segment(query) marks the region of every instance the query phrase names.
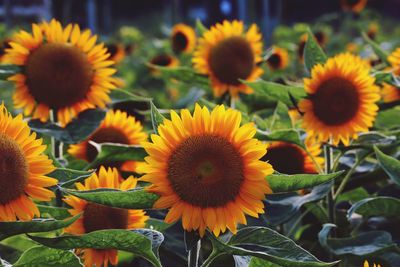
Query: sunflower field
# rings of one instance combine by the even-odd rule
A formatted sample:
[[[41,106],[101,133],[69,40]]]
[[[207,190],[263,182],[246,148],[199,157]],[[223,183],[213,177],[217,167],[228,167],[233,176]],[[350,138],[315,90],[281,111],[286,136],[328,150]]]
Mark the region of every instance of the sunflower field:
[[[358,267],[400,267],[400,27],[395,20],[368,7],[367,0],[337,0],[341,12],[321,15],[309,23],[278,24],[266,39],[260,25],[230,18],[208,24],[201,20],[181,22],[152,31],[124,24],[107,36],[89,29],[77,22],[65,23],[57,17],[11,28],[0,26],[0,266],[9,267],[91,266],[220,267]]]

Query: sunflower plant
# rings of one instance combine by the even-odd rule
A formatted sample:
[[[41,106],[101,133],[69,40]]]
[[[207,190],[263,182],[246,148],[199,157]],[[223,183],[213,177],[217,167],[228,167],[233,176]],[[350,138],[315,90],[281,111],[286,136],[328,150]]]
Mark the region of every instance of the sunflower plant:
[[[0,68],[0,78],[13,87],[0,106],[0,264],[6,266],[264,266],[396,266],[400,259],[396,224],[399,220],[400,163],[398,159],[399,130],[400,48],[388,49],[378,43],[382,27],[374,26],[360,34],[357,45],[347,46],[351,38],[342,33],[331,35],[337,29],[324,20],[309,27],[303,23],[291,29],[280,26],[274,34],[274,44],[267,48],[259,27],[236,20],[217,23],[208,28],[199,21],[193,26],[181,23],[165,29],[156,38],[125,26],[108,39],[99,37],[75,24],[63,25],[54,19],[49,22],[34,23],[30,29],[18,31],[10,36]],[[345,25],[357,15],[362,18],[366,1],[341,1]]]

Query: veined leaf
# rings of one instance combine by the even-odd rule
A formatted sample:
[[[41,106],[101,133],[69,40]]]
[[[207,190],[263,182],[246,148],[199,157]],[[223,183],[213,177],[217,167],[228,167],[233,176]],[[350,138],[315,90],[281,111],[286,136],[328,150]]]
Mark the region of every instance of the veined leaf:
[[[243,256],[253,256],[284,267],[300,267],[333,266],[338,262],[323,262],[319,260],[313,255],[296,244],[295,242],[271,229],[264,227],[247,227],[239,230],[236,235],[233,235],[227,243],[224,243],[210,234],[208,235],[213,245],[213,251],[210,256],[205,262],[202,267],[210,266],[213,260],[219,256],[225,254]]]
[[[154,132],[157,134],[158,130],[158,126],[164,122],[165,118],[159,111],[153,103],[152,102],[150,103],[151,109],[151,119]]]
[[[382,152],[376,147],[374,147],[375,153],[379,162],[379,163],[383,169],[388,175],[392,181],[396,183],[398,185],[400,185],[400,161],[392,157],[387,155]]]
[[[83,248],[104,249],[115,249],[130,252],[147,260],[155,266],[160,267],[162,266],[157,256],[158,252],[158,248],[164,239],[163,235],[159,232],[147,229],[139,229],[135,230],[103,230],[91,232],[83,235],[73,236],[68,235],[52,238],[48,238],[32,236],[29,236],[31,239],[41,244],[51,248],[68,250],[71,249]]]
[[[81,215],[78,215],[71,218],[60,221],[61,220],[43,219],[36,219],[32,221],[22,222],[23,221],[9,222],[0,222],[0,240],[4,239],[11,236],[25,233],[29,233],[46,232],[64,228],[70,225],[78,219]]]
[[[49,177],[53,177],[59,180],[59,184],[64,185],[73,183],[77,180],[85,178],[90,176],[93,172],[94,171],[83,171],[70,169],[64,168],[58,168],[48,175]]]
[[[380,216],[391,217],[400,216],[400,199],[391,197],[376,197],[364,199],[352,205],[352,206],[348,211],[347,217],[349,218],[355,213],[359,214],[367,218],[373,216]]]
[[[108,189],[104,188],[92,190],[82,191],[68,189],[62,188],[61,190],[67,193],[91,202],[93,202],[104,205],[118,208],[133,209],[151,209],[155,201],[160,197],[156,194],[148,192],[143,188],[138,188],[130,190],[124,191],[113,189]]]
[[[75,144],[87,139],[99,126],[103,120],[105,116],[106,112],[104,110],[96,109],[89,109],[79,114],[78,117],[71,122],[64,128],[61,127],[54,123],[49,121],[44,123],[39,120],[30,120],[29,125],[31,129],[41,134],[53,137],[57,140],[69,144]]]
[[[326,249],[332,253],[338,256],[342,256],[353,255],[365,258],[369,256],[382,253],[386,251],[396,250],[396,244],[392,241],[392,237],[388,232],[382,231],[373,231],[362,233],[356,236],[347,238],[328,238],[329,234],[332,228],[337,226],[333,224],[324,224],[323,229],[319,232],[318,236],[320,244]]]
[[[48,216],[57,220],[63,220],[67,218],[71,217],[71,214],[69,213],[67,208],[59,207],[48,206],[42,205],[37,205],[41,214],[41,217],[46,218]]]
[[[80,260],[72,251],[49,248],[44,246],[37,246],[31,248],[24,252],[18,260],[13,266],[16,267],[52,267],[56,266],[71,267],[83,266],[80,261]]]
[[[302,189],[310,188],[324,183],[332,180],[342,175],[344,171],[334,172],[336,173],[324,174],[297,174],[293,175],[277,174],[273,174],[266,177],[267,181],[268,181],[269,185],[274,193],[293,192]]]
[[[309,28],[308,30],[308,36],[307,41],[305,45],[304,52],[304,59],[305,65],[310,72],[314,66],[314,65],[318,64],[322,64],[326,62],[327,58],[321,47],[318,44],[313,34]]]

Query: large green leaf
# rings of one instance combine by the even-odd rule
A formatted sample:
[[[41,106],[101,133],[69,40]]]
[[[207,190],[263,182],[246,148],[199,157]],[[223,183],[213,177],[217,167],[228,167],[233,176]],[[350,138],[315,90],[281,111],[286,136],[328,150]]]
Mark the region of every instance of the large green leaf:
[[[31,239],[41,244],[51,248],[68,250],[71,249],[83,248],[104,249],[115,249],[130,252],[147,260],[155,266],[162,266],[157,256],[158,252],[158,248],[164,239],[163,235],[159,232],[147,229],[138,229],[136,230],[100,230],[77,236],[73,236],[67,235],[54,238],[48,238],[32,236],[29,236]]]
[[[305,45],[304,52],[304,61],[306,66],[309,71],[311,71],[314,65],[318,64],[322,64],[326,62],[327,58],[321,47],[318,44],[313,34],[309,28],[308,30],[308,36],[307,41]]]
[[[134,209],[151,209],[154,203],[159,197],[158,195],[153,193],[147,192],[142,188],[138,188],[126,191],[124,191],[113,189],[108,189],[104,188],[92,190],[85,191],[81,191],[62,188],[62,191],[91,202],[99,203],[100,204],[119,208]]]
[[[122,162],[130,160],[138,161],[142,161],[147,154],[143,147],[135,145],[115,144],[111,143],[107,143],[97,144],[90,141],[91,144],[94,145],[99,152],[93,162],[90,163],[85,169],[95,168],[102,164],[113,162]]]
[[[259,140],[270,141],[282,141],[292,143],[297,145],[304,149],[305,149],[305,146],[301,139],[300,134],[297,130],[293,129],[287,129],[285,130],[277,130],[272,132],[262,131],[259,130],[257,133],[257,137]]]
[[[400,199],[391,197],[376,197],[364,199],[352,205],[352,206],[348,211],[348,219],[355,213],[359,214],[367,218],[373,216],[380,216],[391,217],[400,216]]]
[[[292,175],[278,174],[274,174],[267,176],[267,180],[271,189],[275,193],[291,192],[316,186],[332,180],[342,175],[343,171],[327,174],[298,174]]]
[[[64,168],[58,168],[47,176],[52,177],[58,179],[59,183],[60,184],[64,186],[67,184],[75,183],[74,182],[88,177],[94,172],[90,171],[83,171],[70,169]]]
[[[396,250],[396,244],[392,241],[392,237],[388,232],[382,231],[373,231],[362,233],[358,235],[352,237],[346,238],[328,238],[331,229],[337,227],[333,224],[324,224],[323,229],[319,232],[318,236],[320,244],[326,249],[330,252],[338,256],[342,256],[353,255],[358,256],[364,258],[368,256],[377,255],[386,251]]]
[[[253,256],[284,267],[288,267],[327,266],[332,266],[338,262],[322,262],[310,253],[299,246],[292,240],[269,228],[263,227],[247,227],[239,230],[237,234],[232,236],[228,242],[224,243],[210,234],[208,235],[213,245],[213,251],[210,256],[203,265],[203,267],[209,266],[215,258],[225,254],[243,256]]]
[[[0,240],[4,239],[11,236],[25,233],[29,233],[46,232],[64,228],[70,225],[78,219],[80,215],[67,219],[63,220],[43,219],[36,219],[32,221],[22,222],[23,221],[9,222],[0,222]]]
[[[248,82],[242,81],[254,90],[254,94],[263,98],[267,100],[276,102],[280,101],[288,106],[293,106],[292,100],[290,96],[292,96],[295,101],[299,100],[307,95],[306,94],[303,87],[292,86],[288,85],[284,85],[272,82],[262,80],[258,80],[253,82]]]
[[[14,75],[18,73],[21,73],[21,67],[20,67],[16,65],[5,64],[1,64],[0,67],[0,80],[7,80],[9,77]]]
[[[83,266],[78,258],[72,251],[49,248],[44,246],[37,246],[31,248],[24,252],[15,264],[13,264],[13,267],[52,267],[56,266],[71,267]]]
[[[388,175],[391,179],[394,182],[398,185],[400,185],[400,161],[395,158],[392,157],[385,154],[376,147],[374,147],[375,153],[379,162],[379,163],[383,169]]]
[[[379,112],[375,121],[374,127],[378,128],[379,129],[390,129],[399,128],[399,124],[398,119],[400,116],[400,108],[396,107],[391,109],[385,110]]]
[[[54,123],[49,121],[44,123],[39,120],[33,120],[29,121],[29,125],[31,129],[39,133],[49,136],[53,137],[57,140],[69,144],[75,144],[87,139],[99,126],[103,120],[105,116],[106,112],[104,110],[96,109],[90,109],[80,113],[76,119],[75,119],[64,128]]]
[[[153,103],[153,102],[150,103],[151,109],[151,119],[154,132],[157,134],[158,130],[158,126],[163,123],[163,122],[165,118],[159,111]]]
[[[288,129],[292,128],[292,123],[291,119],[289,115],[289,110],[287,106],[283,103],[279,101],[278,102],[275,109],[274,110],[272,115],[265,120],[268,126],[267,129],[271,131],[275,130],[284,129]]]
[[[375,53],[382,61],[383,62],[389,65],[391,63],[389,63],[387,58],[389,54],[385,51],[376,43],[370,38],[368,36],[364,31],[362,34],[363,37],[369,45],[371,45],[372,48]]]

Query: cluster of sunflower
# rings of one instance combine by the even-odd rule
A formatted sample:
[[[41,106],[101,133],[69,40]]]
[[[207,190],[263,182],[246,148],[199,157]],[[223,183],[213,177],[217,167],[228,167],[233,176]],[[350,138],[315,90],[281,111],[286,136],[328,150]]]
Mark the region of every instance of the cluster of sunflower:
[[[117,265],[120,257],[126,264],[140,264],[141,257],[155,266],[198,266],[202,260],[204,266],[231,266],[233,258],[238,266],[348,266],[381,266],[374,263],[391,264],[399,260],[398,247],[391,237],[398,238],[393,229],[372,231],[367,218],[392,218],[387,223],[396,222],[400,208],[398,194],[400,162],[395,158],[398,151],[398,124],[395,119],[400,112],[396,106],[400,99],[400,47],[389,54],[374,41],[379,26],[370,27],[364,37],[368,47],[380,61],[376,65],[349,43],[344,51],[328,56],[326,30],[302,31],[292,49],[274,44],[269,50],[263,47],[263,37],[257,25],[246,27],[242,21],[225,21],[207,28],[198,21],[196,28],[179,23],[171,29],[166,48],[155,49],[157,53],[143,55],[145,38],[136,28],[122,27],[115,40],[103,43],[89,30],[83,30],[76,24],[63,25],[53,18],[7,37],[1,57],[7,80],[14,84],[13,111],[23,113],[13,116],[3,103],[0,107],[0,241],[0,261],[5,266],[9,260],[17,266],[65,266],[100,266]],[[363,10],[367,1],[342,1],[343,8],[355,16]],[[364,188],[349,188],[349,184],[358,182],[357,175],[369,177],[380,189]],[[315,250],[315,235],[307,244],[306,228],[323,225],[318,235],[320,248]],[[19,251],[14,242],[21,242],[21,233],[42,233],[29,236],[28,251]],[[149,81],[165,87],[153,96],[154,88],[147,88]],[[126,74],[139,65],[142,70],[134,78]],[[297,245],[293,239],[326,261],[320,261],[313,254]],[[182,260],[181,249],[185,243],[189,256]],[[287,76],[292,63],[298,68]],[[166,102],[159,94],[170,95]],[[309,217],[319,224],[307,222]],[[131,252],[128,256],[118,251]]]

